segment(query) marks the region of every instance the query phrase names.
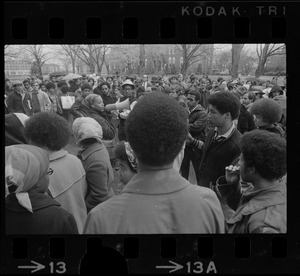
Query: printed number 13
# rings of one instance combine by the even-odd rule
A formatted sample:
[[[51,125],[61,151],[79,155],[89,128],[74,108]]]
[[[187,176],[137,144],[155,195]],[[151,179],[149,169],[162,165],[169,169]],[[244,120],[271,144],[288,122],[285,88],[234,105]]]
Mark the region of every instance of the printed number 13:
[[[57,273],[61,274],[66,272],[66,266],[65,262],[59,262],[55,264],[54,262],[51,262],[49,263],[50,267],[50,272],[51,274],[56,273]],[[57,268],[54,273],[54,267],[56,264],[58,268]]]
[[[193,263],[189,262],[187,264],[188,269],[188,273],[191,273],[192,264],[193,265],[195,266],[195,269],[192,270],[193,273],[202,273],[203,271],[203,264],[199,261],[197,261]]]

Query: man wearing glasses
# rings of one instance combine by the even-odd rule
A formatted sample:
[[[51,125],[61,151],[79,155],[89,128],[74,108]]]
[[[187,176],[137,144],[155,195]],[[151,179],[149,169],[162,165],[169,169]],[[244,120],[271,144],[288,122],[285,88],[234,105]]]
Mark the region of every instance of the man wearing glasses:
[[[41,112],[50,111],[51,107],[51,102],[48,96],[44,91],[40,90],[39,89],[39,85],[38,81],[34,81],[32,85],[32,91],[30,92],[29,93],[31,97],[32,103],[32,108],[33,114]]]

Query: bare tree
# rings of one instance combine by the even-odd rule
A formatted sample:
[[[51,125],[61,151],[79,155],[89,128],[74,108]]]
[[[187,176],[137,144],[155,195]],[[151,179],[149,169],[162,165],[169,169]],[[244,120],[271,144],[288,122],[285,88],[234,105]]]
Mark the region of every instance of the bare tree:
[[[274,44],[263,44],[257,44],[256,47],[256,51],[258,58],[258,66],[255,72],[255,77],[259,77],[264,73],[264,69],[267,61],[269,57],[276,55],[286,55],[285,49],[285,45],[283,44],[278,45]]]
[[[145,71],[145,44],[140,44],[139,51],[139,65],[138,72],[139,76],[140,76],[144,75]]]
[[[77,57],[89,66],[91,74],[95,72],[95,65],[97,68],[97,70],[100,75],[101,73],[103,65],[106,63],[106,56],[109,50],[110,50],[110,46],[109,45],[99,44],[90,44],[86,45],[77,45]]]
[[[203,58],[210,53],[209,47],[202,46],[202,44],[176,44],[175,46],[180,53],[183,58],[183,61],[181,69],[181,73],[185,76],[189,67]]]
[[[240,59],[240,55],[242,50],[244,46],[244,44],[232,44],[232,66],[231,75],[234,79],[235,78],[238,76],[239,65]]]
[[[15,45],[4,45],[4,57],[7,58],[18,58],[20,54],[21,49],[19,49],[21,48]]]
[[[51,52],[46,51],[44,47],[44,45],[27,45],[27,46],[22,48],[27,54],[30,59],[32,60],[37,72],[35,72],[41,76],[42,76],[42,66],[47,60],[51,59]]]
[[[251,72],[253,68],[254,64],[257,60],[257,57],[254,56],[252,52],[251,54],[249,51],[249,49],[243,49],[241,52],[240,58],[240,62],[239,67],[243,75],[249,75]]]
[[[215,63],[217,67],[218,71],[225,71],[223,70],[228,69],[229,74],[231,74],[232,62],[231,54],[231,50],[226,50],[228,51],[223,51],[217,54],[215,58]]]
[[[64,53],[70,58],[72,67],[72,73],[75,73],[76,69],[77,52],[77,45],[65,44],[60,45],[60,46]]]

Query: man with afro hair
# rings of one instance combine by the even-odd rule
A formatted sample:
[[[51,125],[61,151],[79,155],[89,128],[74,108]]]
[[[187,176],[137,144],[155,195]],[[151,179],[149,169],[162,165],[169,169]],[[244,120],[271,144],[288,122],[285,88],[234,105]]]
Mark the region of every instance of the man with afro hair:
[[[287,171],[286,160],[286,141],[276,134],[265,130],[253,130],[244,134],[241,140],[241,155],[239,163],[235,166],[231,165],[226,168],[225,176],[221,176],[217,181],[217,190],[220,195],[225,198],[228,204],[236,213],[227,221],[228,225],[228,232],[238,234],[263,234],[267,233],[272,234],[287,233],[286,208],[286,175]],[[242,191],[240,178],[244,182],[251,183],[246,190]]]
[[[89,213],[84,230],[84,234],[169,234],[192,233],[196,234],[215,233],[224,233],[224,218],[219,201],[215,193],[209,189],[191,184],[179,174],[178,168],[175,169],[174,162],[183,150],[188,132],[187,117],[186,111],[180,106],[176,100],[163,93],[155,92],[144,95],[138,102],[130,113],[126,120],[125,129],[128,141],[137,159],[138,167],[138,173],[129,181],[120,195],[100,204]]]
[[[278,123],[281,120],[282,116],[282,109],[280,105],[274,100],[269,98],[263,98],[258,100],[253,103],[250,109],[250,113],[254,116],[254,121],[257,128],[261,130],[266,130],[275,133],[279,134],[281,137],[285,138],[286,136],[285,129],[284,129],[282,124]]]

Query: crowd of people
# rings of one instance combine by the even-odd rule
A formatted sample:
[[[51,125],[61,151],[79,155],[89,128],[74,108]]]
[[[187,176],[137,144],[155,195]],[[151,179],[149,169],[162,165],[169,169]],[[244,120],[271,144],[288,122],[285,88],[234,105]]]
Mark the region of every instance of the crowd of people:
[[[209,233],[286,233],[286,80],[283,86],[278,86],[276,77],[266,82],[255,80],[245,82],[239,78],[234,78],[211,80],[207,75],[199,78],[192,74],[185,78],[182,74],[168,77],[164,76],[122,76],[118,74],[104,78],[92,75],[66,81],[61,77],[52,77],[43,81],[36,78],[12,83],[6,78],[5,91],[5,154],[6,228],[7,234],[126,234]],[[80,149],[76,156],[64,149],[72,136]],[[118,171],[123,190],[118,194],[111,185],[114,180],[114,170]],[[191,163],[195,172],[197,184],[188,182]]]

